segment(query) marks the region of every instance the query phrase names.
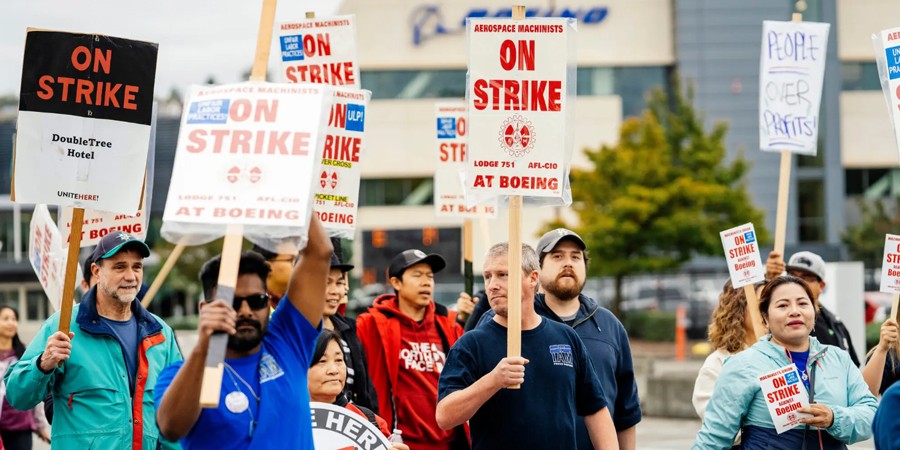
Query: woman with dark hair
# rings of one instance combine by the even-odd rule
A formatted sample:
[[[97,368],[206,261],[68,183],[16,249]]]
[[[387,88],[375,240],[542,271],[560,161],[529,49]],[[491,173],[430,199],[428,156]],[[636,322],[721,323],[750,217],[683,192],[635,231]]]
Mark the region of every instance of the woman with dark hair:
[[[862,374],[873,395],[881,395],[900,378],[900,357],[898,357],[898,348],[900,348],[900,340],[898,340],[898,323],[893,319],[888,319],[881,325],[879,343],[868,352]]]
[[[872,434],[871,422],[878,404],[847,352],[837,347],[820,344],[816,338],[810,336],[818,308],[812,292],[803,280],[790,276],[780,276],[768,283],[762,291],[759,310],[769,333],[751,347],[726,360],[705,413],[704,419],[693,448],[707,450],[731,448],[736,434],[741,431],[743,450],[779,449],[790,450],[813,447],[823,450],[846,450],[847,445],[870,438]],[[800,379],[807,388],[810,406],[797,411],[812,416],[800,419],[802,425],[778,434],[759,383],[759,377],[791,364],[795,365]]]
[[[311,401],[332,404],[346,408],[366,418],[382,431],[385,437],[390,437],[391,433],[385,420],[366,408],[356,405],[349,400],[345,391],[347,372],[340,336],[331,330],[323,329],[317,339],[307,378],[308,382],[308,388]],[[395,442],[392,449],[399,450],[409,450],[408,446]]]
[[[2,306],[0,310],[0,396],[2,400],[0,407],[0,437],[6,450],[30,450],[32,446],[32,433],[36,433],[44,442],[49,442],[50,435],[49,426],[44,417],[43,405],[39,404],[31,411],[18,411],[12,408],[5,398],[6,388],[2,378],[8,368],[24,354],[25,348],[18,335],[18,314],[16,310],[8,306]]]

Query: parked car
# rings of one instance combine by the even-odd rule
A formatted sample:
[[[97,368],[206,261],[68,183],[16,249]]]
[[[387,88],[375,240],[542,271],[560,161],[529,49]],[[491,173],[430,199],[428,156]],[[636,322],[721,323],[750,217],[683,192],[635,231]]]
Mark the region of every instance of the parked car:
[[[683,289],[677,285],[653,284],[646,284],[637,287],[634,296],[623,301],[621,308],[623,312],[642,310],[655,310],[675,313],[679,306],[683,305],[687,307],[687,333],[689,339],[705,339],[708,326],[714,306],[705,299],[692,297]]]

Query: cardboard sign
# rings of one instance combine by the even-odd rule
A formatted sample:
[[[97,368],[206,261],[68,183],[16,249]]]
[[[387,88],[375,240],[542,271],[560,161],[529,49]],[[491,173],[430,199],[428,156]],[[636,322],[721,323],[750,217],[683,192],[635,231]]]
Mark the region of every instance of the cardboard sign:
[[[300,82],[344,86],[360,90],[359,72],[356,55],[356,35],[355,16],[349,15],[319,19],[315,18],[286,23],[277,25],[283,74],[285,82],[299,83]]]
[[[777,433],[780,434],[800,425],[799,419],[812,417],[811,415],[797,412],[799,409],[809,407],[809,397],[807,389],[801,380],[799,371],[795,365],[792,363],[773,372],[759,376],[759,382]]]
[[[106,36],[48,31],[29,30],[26,38],[15,156],[14,201],[28,203],[47,203],[134,215],[138,209],[145,170],[153,104],[153,93],[158,49],[156,44]]]
[[[28,251],[28,258],[50,303],[55,310],[60,310],[67,257],[67,250],[63,243],[60,233],[48,210],[47,205],[39,204],[35,206],[30,224]],[[77,268],[76,280],[81,280],[83,276],[80,264]]]
[[[762,263],[754,228],[752,222],[731,229],[720,232],[722,242],[733,286],[735,289],[764,280],[765,276],[765,267]]]
[[[355,237],[356,222],[359,199],[359,191],[361,171],[360,159],[364,153],[366,109],[372,93],[366,90],[334,89],[331,109],[328,120],[328,127],[324,139],[324,148],[321,164],[314,188],[314,209],[318,217],[330,236],[351,239]]]
[[[464,102],[436,103],[436,119],[437,163],[434,178],[434,187],[433,196],[435,208],[435,215],[439,217],[458,217],[462,218],[495,217],[497,212],[496,200],[486,204],[482,204],[470,207],[466,202],[462,173],[465,169],[467,145],[467,131],[466,106]]]
[[[829,29],[830,25],[826,23],[764,21],[761,51],[760,76],[760,148],[764,151],[788,151],[799,154],[816,155],[818,134],[820,104],[823,82]]]
[[[176,151],[174,166],[164,214],[163,236],[174,243],[189,235],[222,235],[227,224],[242,223],[245,235],[297,236],[308,224],[312,188],[321,160],[325,121],[331,102],[330,87],[314,85],[293,85],[250,82],[217,86],[193,86],[185,104]]]
[[[314,445],[316,449],[353,450],[359,449],[372,450],[390,450],[393,446],[375,425],[368,421],[366,417],[346,408],[330,404],[318,402],[310,402]]]
[[[900,235],[886,234],[884,252],[884,259],[882,263],[882,271],[880,289],[881,292],[896,294],[900,294]]]
[[[879,35],[872,35],[876,52],[876,61],[882,88],[891,118],[897,145],[900,150],[900,27],[880,31]]]
[[[506,19],[469,19],[467,24],[469,81],[467,86],[468,126],[469,134],[466,185],[467,193],[474,194],[474,200],[502,195],[515,195],[561,199],[565,204],[571,201],[566,196],[571,150],[571,121],[566,118],[572,112],[567,97],[574,87],[574,76],[569,76],[570,51],[574,50],[574,20],[559,18],[543,18],[518,21]]]

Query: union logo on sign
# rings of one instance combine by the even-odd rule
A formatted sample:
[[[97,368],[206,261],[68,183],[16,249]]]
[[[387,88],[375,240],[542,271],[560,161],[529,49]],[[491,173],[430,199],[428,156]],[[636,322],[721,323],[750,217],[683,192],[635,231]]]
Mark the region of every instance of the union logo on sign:
[[[247,169],[243,169],[237,166],[233,166],[227,171],[226,178],[228,182],[234,184],[243,179],[255,184],[261,179],[262,172],[259,167],[254,167]]]
[[[338,175],[336,171],[330,173],[330,175],[328,171],[323,171],[320,176],[319,185],[324,189],[329,188],[332,190],[336,189],[338,182]]]
[[[508,118],[502,125],[500,130],[498,139],[504,152],[513,157],[520,157],[530,152],[534,145],[536,135],[534,126],[531,122],[521,115],[516,114]]]

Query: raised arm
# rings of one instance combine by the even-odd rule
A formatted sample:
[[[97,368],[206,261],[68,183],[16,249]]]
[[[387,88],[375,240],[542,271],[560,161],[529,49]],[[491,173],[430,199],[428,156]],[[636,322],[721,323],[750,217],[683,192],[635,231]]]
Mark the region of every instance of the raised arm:
[[[324,308],[324,301],[331,256],[333,247],[327,234],[315,214],[311,218],[307,244],[300,254],[300,259],[293,269],[287,292],[287,296],[292,305],[315,327],[319,326]]]
[[[866,363],[861,372],[864,379],[871,393],[877,396],[881,387],[885,364],[890,350],[895,344],[898,338],[898,329],[897,322],[892,319],[888,319],[882,325],[880,329],[880,337],[879,342],[872,353],[870,358]]]
[[[501,389],[507,386],[521,385],[524,381],[526,359],[519,357],[503,358],[492,371],[485,375],[469,386],[448,395],[438,402],[436,412],[436,419],[438,426],[445,430],[449,430],[469,420],[481,407],[488,400]]]

